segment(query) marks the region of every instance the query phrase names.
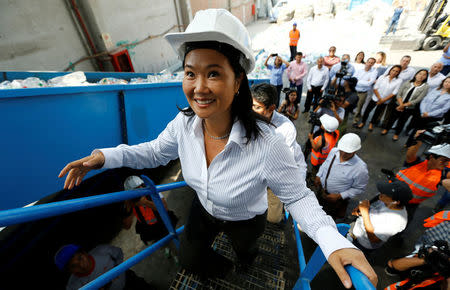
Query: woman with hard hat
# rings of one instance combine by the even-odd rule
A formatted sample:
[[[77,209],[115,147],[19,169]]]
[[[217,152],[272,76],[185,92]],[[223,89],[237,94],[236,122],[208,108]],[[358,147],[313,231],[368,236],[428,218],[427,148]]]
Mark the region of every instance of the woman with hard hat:
[[[320,166],[326,159],[328,155],[332,148],[334,148],[339,138],[339,130],[337,130],[339,123],[337,119],[325,114],[320,117],[319,119],[321,123],[321,130],[320,135],[314,138],[312,133],[309,133],[309,139],[311,143],[311,162],[312,166],[313,176],[315,176]]]
[[[215,237],[220,231],[224,231],[230,239],[239,261],[245,265],[251,263],[257,253],[256,240],[264,231],[267,207],[266,188],[270,186],[305,232],[319,244],[326,258],[347,288],[351,287],[351,281],[343,266],[350,263],[366,274],[373,283],[377,283],[376,274],[360,251],[339,234],[332,219],[322,210],[313,193],[306,186],[305,181],[298,178],[300,171],[290,150],[282,138],[267,121],[252,110],[252,99],[246,74],[253,69],[255,62],[251,49],[250,38],[244,25],[228,11],[223,9],[210,9],[198,12],[184,33],[168,33],[165,37],[183,60],[184,74],[183,89],[190,106],[181,111],[155,140],[132,146],[123,144],[118,147],[96,150],[89,156],[70,163],[60,172],[60,178],[66,174],[65,188],[71,188],[79,184],[89,170],[101,168],[113,168],[125,166],[135,168],[155,168],[179,157],[185,180],[196,192],[182,238],[181,261],[185,268],[210,276],[225,275],[231,267],[231,261],[218,254],[210,247]]]

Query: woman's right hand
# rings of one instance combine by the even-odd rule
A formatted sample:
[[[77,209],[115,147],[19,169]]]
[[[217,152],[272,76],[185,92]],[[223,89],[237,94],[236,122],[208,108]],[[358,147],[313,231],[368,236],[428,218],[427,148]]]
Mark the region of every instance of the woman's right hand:
[[[59,179],[68,173],[64,185],[64,189],[72,189],[75,185],[78,186],[81,182],[85,175],[91,170],[100,168],[104,165],[105,159],[104,155],[101,151],[97,151],[97,152],[91,155],[75,161],[71,162],[64,167],[58,175]]]

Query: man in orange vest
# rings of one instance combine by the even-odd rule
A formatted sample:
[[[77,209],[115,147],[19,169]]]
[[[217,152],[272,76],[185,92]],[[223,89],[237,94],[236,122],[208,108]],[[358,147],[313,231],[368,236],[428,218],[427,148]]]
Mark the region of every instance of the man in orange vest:
[[[312,175],[314,178],[321,164],[325,162],[329,153],[335,146],[339,138],[339,131],[337,130],[339,123],[337,119],[326,114],[323,114],[319,119],[321,123],[321,130],[316,133],[316,137],[314,138],[313,134],[309,132],[309,139],[311,143],[311,157],[312,171]]]
[[[418,139],[416,144],[408,148],[405,163],[407,168],[398,172],[396,178],[405,182],[410,186],[413,193],[413,197],[408,204],[407,208],[408,212],[408,221],[410,221],[420,203],[435,195],[437,191],[437,187],[441,180],[442,176],[442,172],[447,165],[450,159],[450,144],[443,144],[432,146],[426,153],[427,157],[426,160],[421,160],[417,155],[422,142]],[[421,130],[416,133],[416,138],[425,131]]]
[[[438,249],[442,252],[448,252],[448,245],[450,242],[450,238],[449,234],[450,230],[450,211],[442,211],[424,220],[424,227],[428,228],[416,243],[414,251],[409,255],[405,257],[391,260],[388,261],[385,271],[389,276],[405,276],[407,272],[414,268],[423,271],[428,269],[431,275],[420,281],[413,281],[409,278],[386,287],[385,290],[404,289],[414,289],[428,286],[444,280],[444,273],[440,273],[439,269],[433,269],[433,266],[437,266],[438,263],[425,255],[425,258],[420,252],[421,248],[426,248],[428,252],[436,251]],[[444,266],[447,270],[450,268]]]
[[[125,201],[126,210],[130,213],[123,223],[123,227],[128,230],[131,226],[134,215],[137,219],[136,226],[136,233],[140,234],[141,239],[146,245],[150,242],[158,240],[162,238],[168,234],[168,232],[161,217],[158,212],[156,207],[152,201],[145,196],[130,200]],[[139,176],[129,176],[124,183],[124,190],[132,190],[146,187],[145,186],[144,182]],[[174,228],[178,220],[173,211],[168,211],[168,215]],[[167,210],[167,203],[160,192],[160,197],[166,210]]]
[[[294,21],[293,25],[293,29],[289,32],[290,43],[289,41],[290,53],[291,51],[290,61],[293,61],[297,52],[297,45],[300,38],[300,33],[298,29],[297,30],[297,25]]]

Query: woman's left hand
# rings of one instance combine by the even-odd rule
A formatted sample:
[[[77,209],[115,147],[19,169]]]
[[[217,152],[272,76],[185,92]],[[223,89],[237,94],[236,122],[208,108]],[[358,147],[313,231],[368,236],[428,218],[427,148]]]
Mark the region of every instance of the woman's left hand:
[[[352,284],[351,280],[344,266],[351,265],[365,274],[374,286],[376,287],[378,280],[377,276],[375,272],[368,262],[363,253],[359,250],[351,248],[346,248],[335,251],[331,254],[328,259],[328,263],[331,265],[343,284],[347,288],[351,288]]]

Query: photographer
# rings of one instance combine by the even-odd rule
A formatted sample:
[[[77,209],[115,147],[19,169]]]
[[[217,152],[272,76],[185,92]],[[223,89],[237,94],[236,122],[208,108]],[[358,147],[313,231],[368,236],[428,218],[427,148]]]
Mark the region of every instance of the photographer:
[[[311,146],[311,153],[312,175],[314,178],[317,173],[321,164],[326,160],[329,153],[336,144],[339,138],[339,131],[337,130],[339,123],[336,118],[326,115],[322,115],[320,118],[321,128],[316,134],[315,139],[312,133],[308,135]]]
[[[355,72],[355,68],[354,67],[350,62],[350,55],[348,54],[344,54],[341,59],[341,62],[334,65],[332,67],[330,70],[329,77],[330,75],[330,80],[332,81],[337,77],[346,77],[343,79],[350,77],[352,77]]]
[[[351,237],[355,245],[362,250],[367,252],[379,248],[391,237],[404,230],[407,224],[407,213],[405,206],[412,197],[412,193],[407,184],[401,181],[388,182],[385,181],[381,182],[377,182],[376,186],[379,192],[378,200],[370,204],[369,200],[361,201],[357,207],[352,211],[352,215],[359,217],[352,227],[347,237]]]
[[[345,116],[345,112],[344,108],[340,107],[344,104],[343,98],[340,98],[334,95],[327,93],[325,93],[319,101],[319,103],[314,112],[319,117],[325,114],[334,117],[338,120],[339,124],[342,123],[343,120]],[[313,131],[315,132],[320,128],[316,125]]]
[[[280,99],[280,94],[283,86],[283,82],[282,78],[284,71],[288,68],[290,64],[275,53],[276,54],[270,54],[267,58],[264,64],[270,71],[270,84],[274,85],[276,87],[278,98],[279,101]],[[268,64],[268,62],[271,57],[275,58],[274,59],[274,64]],[[277,107],[279,104],[279,102],[277,102]]]
[[[447,165],[450,159],[450,144],[443,144],[432,146],[426,153],[426,159],[422,160],[417,154],[423,142],[418,137],[425,131],[418,131],[415,136],[416,144],[409,147],[407,151],[405,164],[407,168],[398,172],[396,178],[405,182],[410,186],[413,193],[413,199],[410,200],[407,206],[408,216],[408,222],[412,219],[417,207],[425,200],[435,195],[437,191],[437,187],[441,180],[442,172]]]
[[[438,278],[440,276],[448,277],[450,269],[448,243],[450,243],[450,237],[448,234],[450,230],[449,211],[442,211],[426,219],[424,227],[428,228],[420,238],[416,242],[414,251],[409,255],[405,257],[389,260],[385,269],[386,274],[390,276],[399,276],[406,280],[390,285],[385,289],[410,289],[411,284],[422,285],[430,285],[446,279]],[[435,273],[439,273],[436,277]]]

